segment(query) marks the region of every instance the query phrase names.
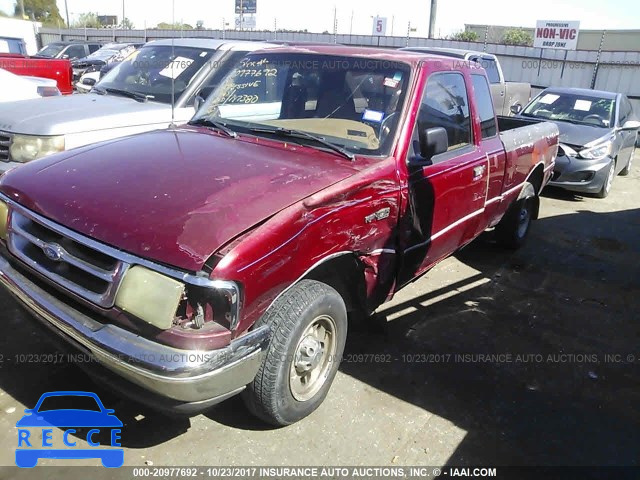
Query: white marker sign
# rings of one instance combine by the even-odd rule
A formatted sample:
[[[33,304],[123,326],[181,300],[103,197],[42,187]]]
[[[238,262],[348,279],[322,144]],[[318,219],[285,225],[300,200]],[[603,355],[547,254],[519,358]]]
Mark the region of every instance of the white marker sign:
[[[385,17],[374,17],[373,22],[373,31],[372,35],[375,36],[384,36],[386,35],[387,23],[387,18]]]
[[[569,50],[576,50],[577,46],[580,21],[542,21],[538,20],[535,31],[534,32],[534,42],[533,46],[539,48],[545,48]]]

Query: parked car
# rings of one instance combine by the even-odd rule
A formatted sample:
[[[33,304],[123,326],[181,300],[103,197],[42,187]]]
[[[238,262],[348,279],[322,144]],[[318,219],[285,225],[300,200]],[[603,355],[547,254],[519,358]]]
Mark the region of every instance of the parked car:
[[[0,68],[0,83],[2,87],[0,90],[0,102],[6,102],[61,95],[55,80],[35,77],[19,76]]]
[[[97,82],[114,68],[118,66],[122,62],[118,61],[114,61],[102,66],[98,69],[97,67],[88,69],[88,70],[80,79],[75,85],[76,89],[79,93],[88,93],[95,86]]]
[[[407,47],[400,50],[446,56],[479,63],[486,69],[491,86],[492,96],[494,107],[499,115],[509,116],[519,112],[531,99],[531,85],[527,83],[515,82],[506,82],[501,65],[497,56],[484,52],[460,49],[436,47]]]
[[[38,51],[35,57],[45,58],[68,59],[72,61],[78,59],[85,57],[101,48],[102,44],[95,42],[73,41],[61,41],[57,42],[53,42],[48,44]]]
[[[0,68],[20,76],[25,76],[52,79],[56,81],[57,87],[63,95],[68,95],[73,92],[71,64],[69,60],[37,58],[31,58],[26,56],[15,54],[0,54]]]
[[[44,104],[38,101],[5,104],[0,111],[0,143],[11,147],[0,152],[0,172],[56,152],[137,133],[166,127],[173,123],[185,123],[193,116],[196,100],[200,95],[205,98],[226,73],[249,51],[264,47],[263,43],[206,39],[180,39],[149,42],[110,72],[94,87],[89,95],[75,95],[50,99]]]
[[[550,178],[557,150],[558,126],[539,122],[500,133],[501,119],[495,117],[487,75],[480,67],[429,56],[378,49],[331,46],[279,47],[249,54],[226,77],[188,125],[127,137],[44,158],[0,176],[1,211],[0,282],[71,346],[81,346],[107,368],[92,378],[156,407],[196,412],[242,391],[250,410],[266,421],[278,425],[290,424],[313,412],[324,399],[339,366],[347,333],[348,317],[365,317],[397,291],[492,226],[500,243],[512,249],[523,244],[539,206],[538,196]]]
[[[24,40],[20,38],[6,37],[0,36],[0,53],[6,53],[22,55],[26,56],[27,54],[26,44]]]
[[[633,159],[637,135],[640,123],[634,113],[629,99],[624,95],[619,93],[573,88],[547,88],[526,106],[519,117],[555,122],[560,130],[560,149],[551,184],[571,191],[591,193],[603,199],[609,195],[615,175],[629,175]]]
[[[120,62],[144,44],[139,43],[109,43],[86,57],[72,61],[72,65],[74,76],[74,83],[79,81],[83,74],[92,71],[99,71],[101,67],[112,62]]]

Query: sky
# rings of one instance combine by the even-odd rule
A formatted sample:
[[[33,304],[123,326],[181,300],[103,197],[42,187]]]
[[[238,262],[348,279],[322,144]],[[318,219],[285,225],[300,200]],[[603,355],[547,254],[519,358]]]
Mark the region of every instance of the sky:
[[[534,27],[536,19],[545,20],[580,20],[582,29],[640,29],[640,0],[537,0],[533,2],[486,0],[439,0],[436,18],[436,34],[441,37],[464,29],[464,23]],[[278,28],[293,29],[306,29],[313,32],[333,31],[334,7],[337,8],[338,33],[371,34],[374,15],[387,17],[387,35],[391,34],[392,23],[394,35],[406,36],[409,24],[418,30],[411,36],[426,36],[428,31],[430,0],[342,0],[333,2],[324,0],[257,0],[257,29],[273,29],[276,20]],[[223,21],[233,24],[235,0],[176,0],[175,5],[175,20],[194,25],[201,19],[207,28],[221,28]],[[125,0],[125,12],[137,28],[153,27],[159,23],[172,21],[172,0]],[[81,13],[94,11],[100,14],[122,16],[122,0],[66,0],[72,22]],[[12,11],[15,0],[0,0],[0,10]],[[65,18],[65,0],[57,0],[61,15]]]

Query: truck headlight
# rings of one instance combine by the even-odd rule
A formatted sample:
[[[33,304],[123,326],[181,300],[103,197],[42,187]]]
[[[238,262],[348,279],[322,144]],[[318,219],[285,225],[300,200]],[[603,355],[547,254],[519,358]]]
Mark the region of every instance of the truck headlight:
[[[10,150],[10,157],[12,161],[23,163],[27,162],[65,150],[65,140],[64,136],[48,136],[44,137],[28,135],[22,135],[14,134]]]
[[[583,150],[580,152],[580,156],[585,159],[594,160],[598,160],[606,157],[611,154],[612,148],[612,141],[607,141],[605,142]]]
[[[4,202],[0,200],[0,239],[5,239],[7,234],[8,213],[8,205]]]
[[[142,320],[160,329],[166,330],[172,327],[179,306],[183,297],[185,287],[183,283],[140,266],[133,266],[127,272],[118,290],[115,302],[116,306]]]

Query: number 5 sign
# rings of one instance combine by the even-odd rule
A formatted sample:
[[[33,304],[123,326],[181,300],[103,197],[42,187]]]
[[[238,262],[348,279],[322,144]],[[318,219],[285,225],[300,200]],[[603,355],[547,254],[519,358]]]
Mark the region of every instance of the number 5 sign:
[[[375,36],[384,36],[386,35],[387,23],[387,18],[385,17],[374,17],[373,22],[373,31],[372,35]]]

